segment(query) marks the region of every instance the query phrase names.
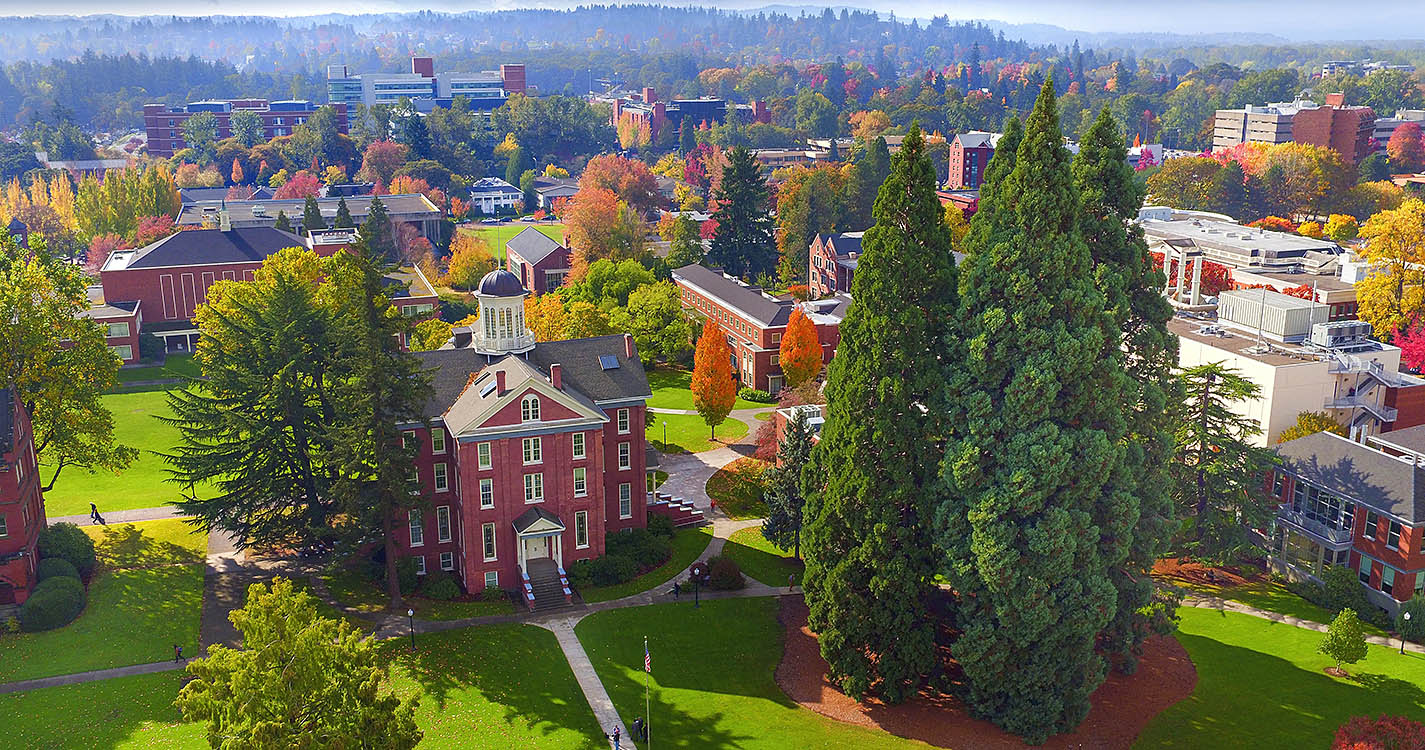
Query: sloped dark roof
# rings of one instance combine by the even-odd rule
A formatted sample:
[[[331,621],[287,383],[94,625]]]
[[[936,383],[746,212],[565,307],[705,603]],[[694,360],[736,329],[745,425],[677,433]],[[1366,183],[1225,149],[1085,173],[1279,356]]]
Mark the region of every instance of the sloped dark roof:
[[[1321,432],[1282,443],[1275,448],[1283,461],[1284,470],[1336,495],[1412,522],[1425,520],[1425,468],[1331,433]]]
[[[540,520],[545,520],[564,529],[565,525],[559,517],[539,506],[533,506],[516,518],[512,523],[517,533],[523,533]]]
[[[1425,424],[1412,427],[1396,430],[1373,436],[1372,441],[1382,443],[1403,451],[1425,454]]]
[[[858,233],[825,235],[825,240],[833,249],[838,258],[844,258],[853,252],[859,254],[862,250],[862,233]]]
[[[671,273],[674,281],[684,281],[698,288],[749,318],[769,327],[783,326],[787,324],[792,307],[792,303],[768,298],[762,294],[725,277],[722,273],[696,264],[676,269]]]
[[[486,274],[481,280],[478,286],[477,294],[482,295],[500,297],[512,297],[526,294],[523,286],[518,277],[504,268],[498,268]]]
[[[506,242],[506,248],[532,264],[537,265],[550,255],[564,247],[559,243],[534,227],[527,227]]]
[[[991,133],[963,133],[956,135],[954,141],[964,148],[982,148],[991,146]]]
[[[10,453],[13,448],[14,412],[14,404],[11,391],[7,389],[0,389],[0,454]]]
[[[506,194],[515,193],[523,192],[516,186],[503,179],[494,177],[487,177],[476,181],[470,188],[471,194],[494,193]]]
[[[200,229],[181,231],[140,249],[125,267],[130,269],[245,262],[260,262],[282,249],[305,246],[305,241],[297,235],[268,227],[249,227],[233,229],[225,232],[218,229]]]

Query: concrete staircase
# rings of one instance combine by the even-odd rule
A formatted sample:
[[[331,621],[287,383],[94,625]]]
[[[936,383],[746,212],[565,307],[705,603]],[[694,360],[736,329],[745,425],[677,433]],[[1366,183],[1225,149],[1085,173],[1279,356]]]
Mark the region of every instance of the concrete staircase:
[[[566,607],[571,601],[567,581],[553,560],[544,558],[527,560],[527,577],[533,596],[533,601],[529,602],[531,610],[537,612]]]
[[[671,496],[660,492],[655,494],[648,502],[647,509],[649,513],[668,517],[675,527],[701,525],[708,522],[703,512],[694,507],[692,503],[681,498]]]

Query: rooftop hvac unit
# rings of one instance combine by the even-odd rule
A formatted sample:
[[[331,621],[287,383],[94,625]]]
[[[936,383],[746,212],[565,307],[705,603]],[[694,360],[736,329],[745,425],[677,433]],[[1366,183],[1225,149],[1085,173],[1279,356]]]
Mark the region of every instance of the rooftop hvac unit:
[[[1372,329],[1370,324],[1362,321],[1337,321],[1339,322],[1318,323],[1313,325],[1310,340],[1313,345],[1325,348],[1348,348],[1362,344],[1367,340]]]
[[[264,217],[268,214],[264,205],[255,205],[251,207],[251,212],[254,217]]]

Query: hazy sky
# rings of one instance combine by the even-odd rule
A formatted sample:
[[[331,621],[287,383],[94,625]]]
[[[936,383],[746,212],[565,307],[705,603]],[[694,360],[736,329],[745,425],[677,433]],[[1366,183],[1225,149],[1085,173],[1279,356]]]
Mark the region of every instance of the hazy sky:
[[[900,17],[923,17],[946,13],[953,19],[992,19],[1015,23],[1043,23],[1086,31],[1158,31],[1184,33],[1224,31],[1262,31],[1292,38],[1425,38],[1425,2],[1414,0],[1379,0],[1369,5],[1370,13],[1355,13],[1339,0],[1179,0],[1170,3],[1136,0],[987,0],[938,2],[933,0],[871,0],[839,4],[896,12]],[[294,15],[403,11],[426,9],[456,11],[519,7],[568,7],[579,3],[555,0],[484,0],[472,3],[455,0],[402,1],[398,0],[307,0],[297,3],[284,0],[52,0],[43,4],[0,0],[0,15],[119,13],[127,15],[161,14]],[[718,6],[743,8],[767,6],[776,0],[723,0]],[[804,3],[782,0],[787,6]]]

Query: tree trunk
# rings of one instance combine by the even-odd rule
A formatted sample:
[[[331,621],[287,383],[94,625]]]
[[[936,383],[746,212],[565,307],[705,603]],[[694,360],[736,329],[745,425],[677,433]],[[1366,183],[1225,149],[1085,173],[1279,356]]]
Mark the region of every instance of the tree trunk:
[[[394,611],[401,609],[403,605],[397,568],[397,548],[394,536],[394,525],[392,513],[385,513],[383,521],[384,537],[384,547],[386,559],[386,568],[387,590],[390,600],[390,608]]]

